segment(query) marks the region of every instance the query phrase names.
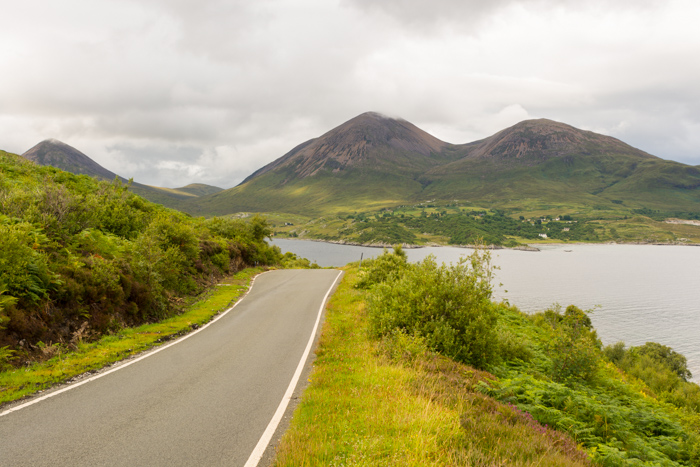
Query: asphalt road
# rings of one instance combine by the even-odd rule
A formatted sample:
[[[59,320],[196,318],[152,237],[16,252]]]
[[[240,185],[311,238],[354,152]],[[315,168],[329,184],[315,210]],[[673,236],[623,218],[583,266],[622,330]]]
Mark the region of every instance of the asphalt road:
[[[229,313],[197,334],[129,366],[47,399],[0,417],[0,466],[98,466],[102,465],[145,466],[244,466],[282,400],[308,343],[324,297],[340,273],[334,270],[282,270],[267,273],[257,277],[249,294]]]

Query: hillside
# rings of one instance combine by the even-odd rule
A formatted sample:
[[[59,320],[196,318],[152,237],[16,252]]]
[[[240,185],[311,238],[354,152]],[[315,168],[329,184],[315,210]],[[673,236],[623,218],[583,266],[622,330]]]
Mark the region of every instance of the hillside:
[[[664,160],[632,147],[615,138],[581,130],[565,124],[544,119],[522,122],[479,141],[460,145],[443,142],[404,120],[386,117],[376,113],[365,113],[316,138],[301,144],[280,158],[255,172],[237,187],[185,202],[182,209],[198,215],[226,214],[244,211],[265,212],[281,212],[311,216],[368,211],[428,201],[444,203],[453,202],[521,211],[544,209],[610,209],[630,211],[640,209],[695,213],[700,212],[700,168]]]
[[[75,174],[91,176],[100,180],[111,181],[116,178],[127,184],[127,179],[116,174],[103,167],[80,151],[56,139],[49,139],[41,142],[24,153],[22,157],[42,166],[51,166]],[[153,202],[177,209],[181,208],[182,202],[189,198],[212,194],[222,190],[220,188],[202,184],[191,184],[181,188],[174,189],[151,186],[133,182],[129,188],[135,193]]]
[[[684,209],[693,212],[700,211],[700,169],[675,162],[664,160],[632,147],[614,138],[578,129],[562,123],[542,119],[521,122],[486,139],[454,148],[463,155],[458,160],[434,168],[420,179],[425,186],[424,197],[444,199],[446,192],[459,199],[475,199],[503,206],[514,206],[526,199],[538,200],[542,203],[563,202],[600,205],[623,204],[636,208],[647,207],[670,210]]]
[[[369,112],[356,117],[319,137],[299,145],[277,160],[255,172],[237,187],[189,202],[184,206],[185,210],[194,214],[227,214],[240,211],[253,211],[266,212],[275,211],[316,214],[327,211],[352,211],[367,206],[375,208],[398,204],[414,197],[422,188],[417,178],[429,169],[454,159],[445,149],[450,146],[404,120],[389,118],[377,113]]]
[[[199,183],[193,183],[186,186],[173,189],[179,192],[187,193],[194,196],[204,196],[213,194],[224,190],[218,187],[213,186]]]
[[[22,365],[31,360],[45,358],[124,327],[163,319],[179,312],[181,305],[225,275],[235,272],[248,265],[278,263],[282,256],[263,241],[269,232],[264,220],[255,217],[251,221],[195,218],[150,202],[128,191],[123,185],[34,164],[19,156],[0,151],[0,309],[0,371],[9,365]]]

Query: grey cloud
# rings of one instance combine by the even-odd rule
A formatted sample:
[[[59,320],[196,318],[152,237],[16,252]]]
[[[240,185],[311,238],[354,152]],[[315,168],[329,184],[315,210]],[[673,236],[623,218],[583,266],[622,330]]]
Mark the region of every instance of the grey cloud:
[[[632,9],[649,8],[664,3],[659,0],[618,0],[612,3],[607,0],[588,0],[584,2],[580,0],[434,0],[427,2],[420,0],[384,0],[380,2],[372,0],[343,0],[343,4],[361,9],[370,13],[380,12],[389,16],[410,27],[418,26],[432,29],[446,24],[467,26],[465,32],[470,33],[470,28],[507,7],[516,6],[528,9],[554,9],[563,7],[577,9],[602,8],[608,11],[620,9]]]
[[[19,24],[0,31],[0,55],[7,68],[0,91],[0,122],[7,131],[0,147],[21,152],[50,136],[72,144],[115,172],[144,183],[175,186],[197,181],[228,187],[305,140],[317,136],[362,112],[373,110],[404,118],[448,141],[461,143],[483,138],[524,118],[546,117],[609,133],[659,156],[691,160],[699,117],[698,92],[700,44],[687,31],[687,25],[668,27],[677,17],[700,18],[700,11],[689,3],[625,0],[609,5],[601,0],[583,2],[571,0],[419,1],[318,0],[292,1],[154,0],[119,2],[68,0],[50,7],[46,18],[32,14],[42,1],[27,0],[3,11]]]

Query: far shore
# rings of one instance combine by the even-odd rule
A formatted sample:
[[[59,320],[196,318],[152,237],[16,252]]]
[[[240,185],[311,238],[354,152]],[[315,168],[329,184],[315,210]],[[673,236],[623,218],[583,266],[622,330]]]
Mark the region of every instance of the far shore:
[[[429,247],[446,247],[470,249],[474,249],[479,247],[491,250],[511,250],[537,252],[542,250],[537,247],[548,246],[562,247],[580,245],[639,245],[662,246],[700,246],[700,243],[658,242],[643,242],[639,241],[627,242],[619,242],[610,241],[606,242],[573,242],[569,243],[553,242],[540,242],[512,247],[508,247],[500,245],[488,245],[484,246],[470,245],[448,245],[436,243],[430,243],[422,245],[414,244],[400,244],[403,249],[417,249]],[[309,238],[281,237],[274,237],[283,240],[296,240],[309,241],[333,244],[355,246],[371,248],[392,248],[397,244],[377,243],[362,243],[343,240],[329,240]]]

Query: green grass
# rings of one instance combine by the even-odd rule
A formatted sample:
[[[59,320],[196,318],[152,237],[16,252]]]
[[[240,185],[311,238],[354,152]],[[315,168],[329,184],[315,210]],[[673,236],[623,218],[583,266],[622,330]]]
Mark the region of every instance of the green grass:
[[[357,270],[351,266],[329,304],[310,384],[277,451],[276,466],[358,465],[377,466],[386,465],[431,466],[450,465],[511,466],[561,466],[590,465],[587,456],[565,435],[537,424],[516,408],[499,402],[481,393],[477,388],[494,376],[428,352],[410,352],[411,346],[369,340],[363,293],[353,288]]]
[[[217,314],[231,306],[248,289],[252,277],[261,272],[262,268],[248,268],[228,278],[205,294],[181,314],[157,323],[143,325],[135,328],[127,328],[92,343],[78,343],[77,349],[68,351],[59,345],[45,347],[46,351],[56,355],[44,362],[34,364],[30,367],[9,370],[0,373],[0,403],[10,402],[68,380],[75,376],[94,370],[151,348],[173,338],[184,334],[209,321]]]

